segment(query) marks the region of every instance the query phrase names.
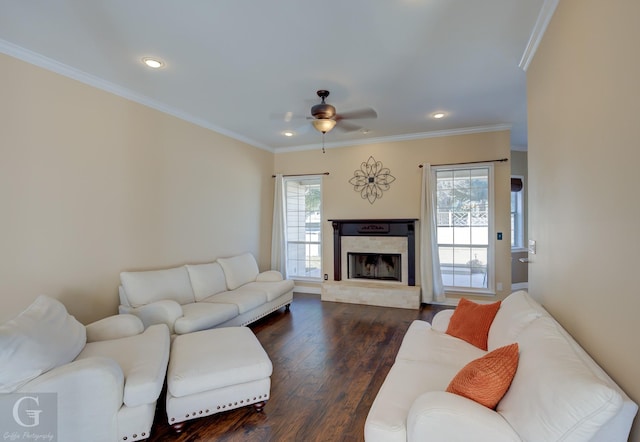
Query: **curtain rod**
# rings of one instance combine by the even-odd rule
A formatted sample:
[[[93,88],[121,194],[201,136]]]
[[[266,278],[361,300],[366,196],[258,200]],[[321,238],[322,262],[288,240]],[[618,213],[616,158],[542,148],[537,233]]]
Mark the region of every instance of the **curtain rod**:
[[[329,175],[329,172],[326,172],[322,173],[315,173],[299,174],[283,175],[283,177],[303,176],[308,176],[325,175]],[[272,175],[272,178],[275,178],[276,176],[277,175]]]
[[[476,161],[468,162],[456,163],[436,164],[432,164],[432,166],[449,166],[458,165],[475,164],[491,162],[505,162],[509,160],[508,158],[501,158],[503,159],[498,159],[482,161]],[[419,168],[423,168],[423,164],[419,164]]]

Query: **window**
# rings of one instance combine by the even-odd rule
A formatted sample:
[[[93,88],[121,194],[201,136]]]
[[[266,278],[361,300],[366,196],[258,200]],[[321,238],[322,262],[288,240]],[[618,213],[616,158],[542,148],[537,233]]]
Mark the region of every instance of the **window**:
[[[491,240],[493,229],[493,165],[483,165],[478,167],[460,166],[434,167],[437,211],[437,239],[443,284],[447,290],[454,290],[478,292],[492,292],[493,258],[493,246]]]
[[[296,279],[321,280],[322,271],[321,234],[321,213],[322,189],[320,177],[284,177],[286,222],[287,262],[287,273],[289,277]]]
[[[517,177],[513,176],[511,180],[511,248],[520,248],[524,247],[524,221],[523,198],[523,177]]]

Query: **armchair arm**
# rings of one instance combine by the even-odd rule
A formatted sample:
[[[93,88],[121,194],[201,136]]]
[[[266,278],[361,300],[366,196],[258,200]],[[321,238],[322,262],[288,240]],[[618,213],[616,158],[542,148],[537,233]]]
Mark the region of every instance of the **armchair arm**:
[[[87,342],[92,342],[116,339],[141,334],[144,330],[144,326],[142,322],[137,316],[130,314],[121,314],[107,317],[92,323],[86,325]]]
[[[282,281],[283,277],[282,273],[276,270],[270,270],[258,274],[256,278],[256,282],[267,282]]]
[[[101,357],[91,357],[60,366],[47,372],[28,383],[20,389],[18,393],[57,393],[58,440],[73,440],[112,441],[117,439],[117,414],[123,403],[124,378],[122,370],[114,360]]]
[[[438,332],[445,333],[447,329],[452,315],[453,315],[454,309],[447,309],[439,312],[433,317],[431,326],[433,330]]]
[[[474,440],[478,442],[521,441],[518,435],[509,424],[499,413],[462,396],[442,391],[432,391],[422,395],[415,400],[409,411],[407,423],[407,441],[441,441],[445,442]]]
[[[122,314],[133,314],[142,320],[145,329],[154,324],[166,324],[169,328],[170,333],[174,334],[174,324],[177,319],[183,316],[182,306],[174,300],[162,300],[138,307],[130,307],[122,305],[119,306],[119,312]]]

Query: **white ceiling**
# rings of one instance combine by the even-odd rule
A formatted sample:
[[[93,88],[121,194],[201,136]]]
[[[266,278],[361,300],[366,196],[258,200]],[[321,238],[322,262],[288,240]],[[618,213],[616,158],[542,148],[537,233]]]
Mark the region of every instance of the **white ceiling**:
[[[325,0],[321,2],[305,0],[182,0],[118,0],[98,1],[76,0],[3,0],[0,4],[0,51],[172,114],[253,145],[275,152],[318,147],[322,139],[305,118],[318,100],[315,90],[328,89],[331,93],[327,102],[336,106],[338,113],[368,107],[376,109],[378,119],[352,120],[370,132],[334,130],[326,135],[326,147],[512,127],[512,147],[523,150],[527,145],[525,71],[519,66],[528,55],[548,11],[549,0]],[[144,56],[160,57],[167,66],[153,71],[140,62]],[[445,111],[448,117],[437,121],[429,117],[434,111]],[[288,138],[281,133],[288,129],[296,130],[296,136]],[[285,122],[288,111],[294,117]]]

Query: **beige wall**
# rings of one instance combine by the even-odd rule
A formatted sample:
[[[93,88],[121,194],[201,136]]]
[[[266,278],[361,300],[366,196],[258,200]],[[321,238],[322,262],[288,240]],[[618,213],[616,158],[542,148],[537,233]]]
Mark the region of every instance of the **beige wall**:
[[[529,268],[529,287],[532,292],[636,402],[640,402],[640,353],[638,344],[640,295],[635,277],[638,270],[640,200],[637,181],[640,152],[638,140],[638,117],[640,113],[640,61],[636,56],[640,33],[637,20],[640,15],[640,3],[636,0],[600,1],[562,0],[527,73],[529,129],[529,237],[538,241],[538,252]],[[640,442],[640,429],[636,419],[631,440]]]
[[[0,320],[9,318],[25,307],[40,293],[61,299],[72,313],[84,322],[117,313],[119,272],[123,270],[150,269],[212,260],[217,257],[248,251],[256,255],[263,270],[269,266],[273,155],[197,126],[9,57],[0,55],[0,80],[2,84],[2,98],[0,102],[0,245]]]
[[[279,153],[275,154],[275,171],[284,174],[318,173],[329,172],[323,179],[323,271],[333,280],[333,231],[328,219],[401,218],[420,218],[420,210],[421,163],[427,162],[434,164],[489,160],[510,157],[510,139],[508,131],[493,132],[394,142],[329,149],[323,154],[320,148],[310,151]],[[503,241],[496,241],[496,280],[503,283],[504,290],[497,295],[501,298],[508,294],[511,282],[510,267],[510,167],[508,163],[495,163],[496,230],[504,233]],[[371,204],[354,191],[349,181],[362,162],[366,162],[370,155],[382,163],[396,179],[391,185],[391,189],[383,194],[382,198]],[[420,281],[418,273],[415,280]]]

